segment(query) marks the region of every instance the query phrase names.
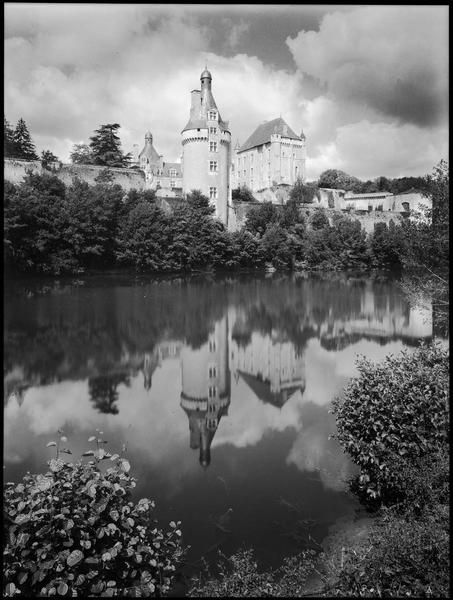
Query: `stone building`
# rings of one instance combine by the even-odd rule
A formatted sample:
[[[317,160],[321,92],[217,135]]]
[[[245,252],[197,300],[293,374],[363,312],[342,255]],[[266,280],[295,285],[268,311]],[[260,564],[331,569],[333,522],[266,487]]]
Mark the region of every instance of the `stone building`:
[[[303,131],[300,136],[291,129],[283,119],[280,117],[260,124],[242,146],[236,145],[232,168],[233,176],[233,187],[246,186],[254,192],[269,188],[274,185],[293,185],[299,177],[305,181],[306,140]]]
[[[141,169],[145,174],[146,188],[156,190],[157,196],[169,197],[181,194],[182,186],[182,170],[181,163],[165,162],[163,159],[163,155],[159,155],[153,144],[153,136],[149,130],[145,135],[145,144],[141,152],[133,158],[133,163]]]
[[[193,190],[199,190],[205,195],[209,197],[216,209],[215,216],[227,226],[228,220],[228,205],[231,194],[230,183],[231,141],[231,134],[228,127],[228,122],[222,120],[211,90],[212,80],[211,74],[206,68],[201,75],[201,89],[191,91],[191,103],[189,120],[182,131],[183,163],[182,183],[183,193],[189,193]]]

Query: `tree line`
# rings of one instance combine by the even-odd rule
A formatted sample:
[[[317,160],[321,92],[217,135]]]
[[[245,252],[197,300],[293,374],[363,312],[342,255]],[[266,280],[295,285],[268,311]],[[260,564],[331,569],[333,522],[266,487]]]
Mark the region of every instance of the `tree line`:
[[[318,208],[309,215],[300,200],[291,197],[286,205],[277,207],[271,203],[262,203],[250,210],[242,230],[230,233],[213,215],[215,210],[208,198],[198,191],[193,191],[170,212],[163,209],[153,190],[126,192],[109,177],[107,171],[101,171],[94,186],[75,178],[69,186],[50,174],[29,174],[19,186],[5,181],[4,220],[5,267],[20,272],[59,274],[66,273],[80,273],[86,270],[123,266],[148,272],[178,272],[211,269],[263,268],[269,266],[279,269],[350,269],[392,268],[425,264],[432,269],[441,269],[448,265],[448,165],[443,161],[426,180],[433,200],[433,209],[426,219],[376,224],[374,231],[367,235],[358,222],[338,213],[329,220],[325,209]]]

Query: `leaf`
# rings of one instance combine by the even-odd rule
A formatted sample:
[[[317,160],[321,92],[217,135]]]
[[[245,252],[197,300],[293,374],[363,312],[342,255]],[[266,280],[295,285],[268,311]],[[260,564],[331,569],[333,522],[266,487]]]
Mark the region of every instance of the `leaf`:
[[[61,436],[60,439],[62,442],[66,443],[68,440],[69,439],[65,436]]]
[[[59,472],[63,468],[65,463],[60,459],[51,459],[49,464],[51,471],[55,473]]]
[[[88,441],[91,442],[95,441],[96,439],[96,437],[94,436],[90,436],[92,437],[88,438]]]
[[[94,451],[90,450],[85,452],[81,455],[84,456],[94,456]]]
[[[106,552],[102,554],[102,559],[103,561],[107,561],[111,560],[112,557],[110,552]]]
[[[58,586],[57,591],[58,595],[59,595],[63,596],[67,594],[68,590],[69,589],[67,584],[63,582]]]
[[[99,459],[103,459],[105,455],[105,450],[101,448],[100,447],[98,454]]]
[[[54,441],[52,441],[48,443],[47,442],[46,447],[53,447],[57,446],[56,442]]]
[[[15,584],[13,583],[9,583],[6,587],[6,595],[9,596],[13,596],[15,592],[16,588]]]
[[[121,469],[126,473],[128,473],[130,469],[130,463],[126,459],[122,459],[121,462]]]
[[[26,572],[21,572],[18,577],[18,583],[21,585],[26,581],[28,577],[28,573]]]
[[[60,452],[68,454],[72,454],[72,451],[70,449],[64,448],[59,450],[61,451]]]
[[[113,454],[110,458],[111,461],[113,461],[117,459],[118,457],[119,459],[119,455],[117,454]]]
[[[83,553],[79,550],[75,550],[70,553],[70,554],[67,559],[67,565],[71,567],[79,563],[83,558]]]

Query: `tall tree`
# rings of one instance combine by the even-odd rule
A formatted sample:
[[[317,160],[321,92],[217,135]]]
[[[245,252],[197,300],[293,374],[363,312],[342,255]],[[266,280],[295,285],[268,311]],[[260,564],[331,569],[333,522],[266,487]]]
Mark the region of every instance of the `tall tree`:
[[[94,134],[90,139],[90,147],[93,158],[93,163],[97,165],[103,165],[113,167],[123,167],[127,166],[130,160],[130,155],[124,155],[121,149],[121,142],[117,132],[120,127],[119,123],[101,125],[99,129],[95,130]]]
[[[89,146],[83,142],[79,144],[74,144],[70,156],[72,164],[93,164],[93,157],[92,152]]]
[[[24,159],[31,160],[38,160],[38,156],[36,152],[35,144],[33,142],[25,121],[21,117],[16,126],[14,133],[14,142],[16,146],[17,152],[17,156]]]
[[[4,118],[4,153],[5,157],[15,157],[17,152],[16,147],[14,140],[14,132],[9,122],[7,120],[5,115]]]

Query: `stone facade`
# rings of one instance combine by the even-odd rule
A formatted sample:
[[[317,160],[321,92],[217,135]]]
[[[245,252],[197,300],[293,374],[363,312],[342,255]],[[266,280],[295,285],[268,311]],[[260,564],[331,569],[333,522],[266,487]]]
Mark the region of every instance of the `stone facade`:
[[[232,166],[233,180],[233,187],[246,186],[253,192],[259,191],[280,184],[293,185],[298,178],[305,180],[306,140],[303,131],[299,137],[287,124],[281,117],[262,124],[257,128],[242,146],[236,145],[234,158]]]
[[[215,216],[226,225],[228,224],[228,206],[231,198],[230,175],[231,149],[231,134],[228,128],[228,123],[222,120],[211,91],[212,76],[207,69],[201,75],[201,90],[192,90],[191,95],[190,119],[182,131],[182,144],[183,150],[182,167],[182,185],[183,193],[187,194],[194,190],[200,190],[204,195],[208,196],[215,207]]]

